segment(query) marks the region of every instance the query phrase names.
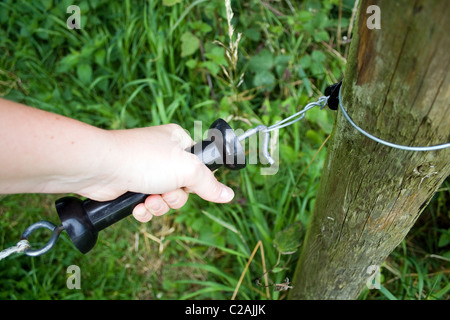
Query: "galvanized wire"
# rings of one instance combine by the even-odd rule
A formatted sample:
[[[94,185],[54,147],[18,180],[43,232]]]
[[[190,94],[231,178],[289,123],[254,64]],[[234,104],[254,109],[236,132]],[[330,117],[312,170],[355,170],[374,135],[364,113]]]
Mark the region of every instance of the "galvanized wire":
[[[268,132],[280,129],[291,125],[301,120],[305,117],[307,111],[308,111],[317,106],[320,106],[322,110],[327,105],[328,99],[330,97],[328,97],[323,96],[318,99],[318,101],[312,102],[307,105],[300,111],[267,128],[268,129],[264,132]]]
[[[422,147],[416,146],[406,146],[392,143],[376,137],[369,133],[364,130],[354,123],[354,122],[347,113],[343,105],[341,93],[342,89],[341,85],[339,92],[339,105],[342,112],[344,116],[355,129],[367,137],[383,145],[402,150],[409,151],[423,152],[426,151],[432,151],[444,149],[450,147],[450,143],[438,145]]]
[[[264,133],[262,151],[263,156],[267,160],[270,165],[274,165],[275,161],[270,155],[269,150],[270,132],[289,126],[301,120],[305,117],[306,112],[317,106],[320,106],[322,110],[327,104],[329,97],[321,96],[318,101],[312,102],[307,105],[300,111],[284,119],[269,127],[263,125],[259,125],[247,131],[243,134],[238,137],[238,141],[240,142],[245,140],[251,136],[259,132]]]

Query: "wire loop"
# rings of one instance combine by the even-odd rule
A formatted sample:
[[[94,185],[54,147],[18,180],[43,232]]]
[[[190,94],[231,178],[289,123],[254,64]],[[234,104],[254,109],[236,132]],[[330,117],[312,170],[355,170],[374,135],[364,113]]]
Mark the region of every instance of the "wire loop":
[[[240,142],[259,132],[264,133],[262,151],[263,155],[270,165],[274,165],[275,161],[271,156],[269,150],[270,132],[289,126],[301,120],[305,117],[306,112],[319,105],[323,109],[327,105],[329,97],[323,96],[318,99],[318,101],[312,102],[307,105],[300,111],[284,119],[269,127],[263,125],[259,125],[251,129],[250,129],[237,138]]]
[[[28,248],[23,251],[26,255],[34,257],[41,255],[47,252],[52,249],[58,239],[60,234],[64,229],[63,225],[57,226],[52,223],[48,221],[38,221],[27,228],[22,235],[22,240],[28,240],[31,233],[38,229],[43,228],[48,229],[52,231],[52,235],[50,239],[45,246],[39,249],[32,249]]]

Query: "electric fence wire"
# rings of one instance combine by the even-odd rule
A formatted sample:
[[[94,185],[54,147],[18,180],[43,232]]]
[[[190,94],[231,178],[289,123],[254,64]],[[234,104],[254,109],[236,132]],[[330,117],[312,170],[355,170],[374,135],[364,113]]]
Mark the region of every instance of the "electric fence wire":
[[[330,96],[321,96],[318,100],[308,104],[300,111],[268,127],[263,125],[260,125],[248,131],[238,138],[240,142],[246,139],[250,136],[259,132],[264,133],[263,150],[263,155],[271,165],[275,162],[268,151],[269,148],[270,132],[289,126],[303,119],[308,111],[318,106],[322,109],[329,103]],[[358,131],[370,139],[386,146],[402,150],[419,152],[440,150],[450,147],[450,143],[432,146],[423,147],[413,146],[406,146],[392,143],[374,136],[361,128],[350,118],[343,105],[341,92],[342,90],[342,85],[340,85],[338,99],[340,109],[348,122]]]
[[[318,101],[312,102],[307,105],[300,111],[267,128],[264,132],[269,132],[283,128],[291,125],[301,120],[305,117],[306,112],[313,108],[317,106],[320,106],[322,110],[327,104],[328,100],[329,97],[328,97],[323,96],[318,99]]]
[[[450,147],[450,143],[438,145],[422,147],[414,146],[406,146],[392,143],[376,137],[367,132],[354,123],[354,122],[350,117],[346,111],[343,105],[341,93],[342,89],[342,85],[339,90],[339,105],[342,112],[344,116],[347,120],[354,128],[367,137],[383,145],[402,150],[419,152],[432,151],[441,150]]]

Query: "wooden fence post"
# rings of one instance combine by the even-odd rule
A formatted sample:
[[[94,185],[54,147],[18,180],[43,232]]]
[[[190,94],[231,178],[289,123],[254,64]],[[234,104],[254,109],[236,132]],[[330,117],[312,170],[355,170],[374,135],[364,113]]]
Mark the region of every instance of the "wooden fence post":
[[[381,145],[357,132],[339,112],[331,138],[313,213],[296,270],[290,299],[356,299],[366,284],[372,266],[380,266],[397,245],[402,241],[441,184],[450,173],[450,149],[427,152],[403,151]],[[448,20],[450,13],[450,3],[446,0],[361,0],[358,22],[354,32],[342,92],[342,100],[351,118],[362,128],[376,136],[397,144],[413,146],[428,146],[450,142],[450,66]],[[366,10],[372,4],[380,9],[381,29],[369,28],[367,21],[371,16]]]

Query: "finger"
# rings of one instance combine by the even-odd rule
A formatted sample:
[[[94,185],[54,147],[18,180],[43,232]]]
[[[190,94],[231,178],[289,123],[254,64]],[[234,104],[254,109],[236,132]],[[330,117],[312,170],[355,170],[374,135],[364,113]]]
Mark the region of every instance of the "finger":
[[[153,216],[146,208],[144,204],[145,203],[140,203],[134,208],[132,213],[135,219],[143,223],[145,223],[151,220]]]
[[[226,203],[231,201],[234,197],[234,193],[232,189],[219,182],[214,175],[206,166],[202,165],[197,165],[195,171],[193,170],[186,182],[186,186],[188,190],[195,193],[205,200],[218,203]]]
[[[178,189],[173,191],[162,194],[162,198],[170,208],[174,209],[178,209],[184,206],[187,201],[189,196],[187,192],[186,192],[182,189]]]
[[[145,207],[151,214],[156,216],[160,216],[168,212],[170,209],[166,202],[163,199],[161,195],[151,195],[145,199]]]

